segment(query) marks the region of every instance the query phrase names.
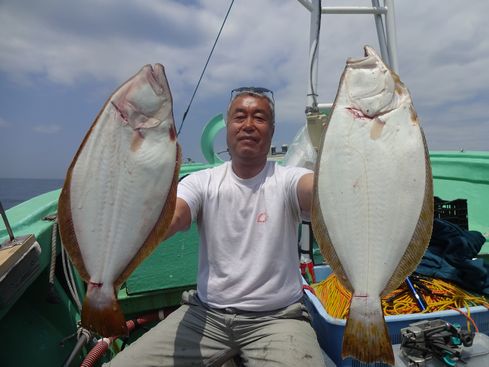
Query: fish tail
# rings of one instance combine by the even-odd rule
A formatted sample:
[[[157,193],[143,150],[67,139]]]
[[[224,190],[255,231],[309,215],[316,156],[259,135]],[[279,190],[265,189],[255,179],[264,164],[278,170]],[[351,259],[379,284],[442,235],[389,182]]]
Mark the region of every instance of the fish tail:
[[[104,337],[118,336],[123,335],[128,335],[128,331],[124,315],[116,299],[114,287],[104,285],[90,282],[87,288],[87,292],[82,307],[81,322],[82,326],[89,330],[93,331]]]
[[[392,346],[391,343],[381,307],[380,298],[376,297],[360,296],[354,294],[350,306],[349,316],[346,323],[343,339],[342,354],[342,358],[352,357],[365,363],[380,362],[384,362],[391,365],[395,364]]]

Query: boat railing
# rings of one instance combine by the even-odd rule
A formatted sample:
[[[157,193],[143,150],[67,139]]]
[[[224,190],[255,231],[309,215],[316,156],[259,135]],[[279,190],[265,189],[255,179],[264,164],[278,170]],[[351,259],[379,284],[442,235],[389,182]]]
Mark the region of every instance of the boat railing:
[[[307,106],[314,108],[318,78],[318,54],[322,14],[364,14],[373,15],[379,44],[380,54],[385,63],[394,71],[398,73],[398,64],[394,0],[371,0],[372,6],[321,6],[327,0],[298,0],[310,13],[310,36],[309,51],[311,68],[310,69],[311,74],[309,80],[307,99]]]

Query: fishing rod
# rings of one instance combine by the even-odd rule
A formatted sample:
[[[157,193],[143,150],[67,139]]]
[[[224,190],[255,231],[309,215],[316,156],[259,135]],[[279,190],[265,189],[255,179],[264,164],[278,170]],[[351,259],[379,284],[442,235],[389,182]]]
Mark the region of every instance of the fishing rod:
[[[194,98],[199,87],[211,57],[218,41],[227,19],[232,7],[234,3],[234,0],[232,0],[224,19],[220,29],[213,45],[207,59],[198,81],[191,98],[187,108],[183,115],[183,117],[178,130],[177,132],[177,136],[179,136],[183,126],[184,122],[189,111]]]

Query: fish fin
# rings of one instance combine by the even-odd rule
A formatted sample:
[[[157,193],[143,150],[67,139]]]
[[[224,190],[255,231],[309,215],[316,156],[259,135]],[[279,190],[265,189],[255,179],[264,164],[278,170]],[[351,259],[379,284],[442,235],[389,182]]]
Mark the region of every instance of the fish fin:
[[[73,219],[71,213],[70,186],[71,182],[71,173],[74,164],[72,164],[68,171],[58,202],[58,210],[57,217],[61,239],[62,243],[68,254],[73,264],[74,264],[80,275],[84,280],[88,282],[90,278],[85,266],[76,235],[73,224]]]
[[[95,285],[89,282],[86,296],[83,303],[81,317],[81,325],[87,329],[95,332],[101,336],[106,337],[128,335],[128,330],[126,324],[125,318],[117,302],[114,288],[110,289],[104,285]]]
[[[429,158],[429,154],[424,134],[420,126],[420,131],[423,141],[425,152],[425,177],[426,177],[424,197],[420,215],[410,242],[395,271],[382,292],[380,296],[385,296],[400,285],[404,281],[406,276],[410,274],[415,270],[427,248],[432,234],[434,211],[433,184],[431,166]]]
[[[364,363],[380,362],[384,362],[393,366],[395,364],[392,346],[383,314],[381,306],[380,298],[376,297],[360,296],[353,296],[351,301],[349,315],[347,320],[343,337],[342,352],[342,358],[352,357]]]
[[[319,196],[317,192],[317,174],[315,174],[315,178],[313,198],[313,203],[311,213],[311,222],[315,239],[317,240],[322,255],[330,266],[343,286],[351,292],[353,292],[353,288],[339,259],[333,246],[326,226],[323,217],[321,208],[319,202]]]
[[[77,162],[79,156],[87,143],[88,139],[98,122],[101,115],[105,109],[105,106],[110,102],[110,98],[105,103],[103,107],[99,112],[75,154],[67,172],[63,186],[58,202],[58,211],[57,216],[62,244],[67,251],[70,258],[82,278],[87,282],[90,280],[90,276],[85,266],[81,253],[74,228],[71,212],[71,195],[70,190],[72,174],[74,168]]]
[[[160,244],[166,234],[174,214],[176,202],[176,196],[181,159],[181,148],[177,142],[176,147],[177,151],[176,160],[172,183],[169,190],[165,204],[162,209],[159,217],[150,233],[134,257],[117,278],[114,283],[116,287],[120,286],[141,262],[145,258]]]
[[[353,288],[350,282],[335,250],[333,246],[326,226],[319,201],[318,187],[318,183],[320,164],[320,159],[317,159],[315,163],[313,193],[313,201],[311,211],[311,223],[314,235],[315,238],[319,245],[320,251],[325,260],[331,267],[341,284],[353,294]],[[329,123],[333,114],[331,112],[328,116],[321,136],[318,155],[320,158],[324,145],[324,141],[329,127]],[[341,76],[340,85],[342,82],[346,72],[346,69]],[[334,110],[336,103],[336,98],[332,109]]]

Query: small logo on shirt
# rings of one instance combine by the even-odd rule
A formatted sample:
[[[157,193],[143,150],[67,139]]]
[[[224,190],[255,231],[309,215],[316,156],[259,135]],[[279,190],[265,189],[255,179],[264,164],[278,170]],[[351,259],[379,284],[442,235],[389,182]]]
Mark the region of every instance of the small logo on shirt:
[[[257,215],[257,219],[256,222],[259,223],[265,223],[267,220],[268,219],[267,214],[263,212],[264,213],[260,213]]]

